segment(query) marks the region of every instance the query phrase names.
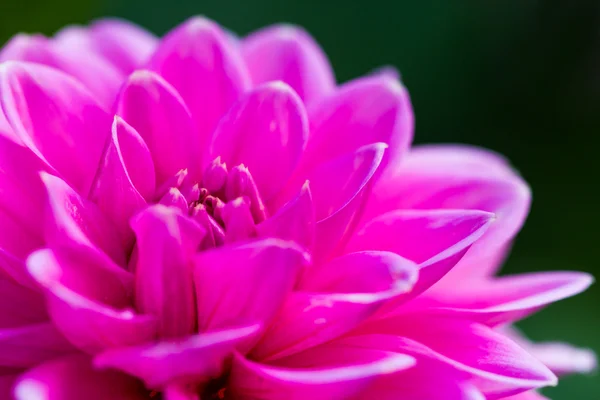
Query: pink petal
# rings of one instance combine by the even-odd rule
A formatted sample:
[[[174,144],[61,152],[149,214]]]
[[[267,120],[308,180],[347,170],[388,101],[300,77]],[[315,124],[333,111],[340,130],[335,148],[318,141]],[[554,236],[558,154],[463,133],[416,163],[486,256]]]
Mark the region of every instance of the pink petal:
[[[489,398],[496,399],[530,389],[556,384],[557,380],[552,372],[531,355],[505,336],[495,332],[490,328],[467,320],[414,316],[405,315],[375,320],[363,325],[355,332],[351,342],[355,345],[389,351],[393,351],[439,361],[471,375],[476,386]]]
[[[29,149],[0,134],[0,208],[4,210],[29,232],[41,235],[42,230],[39,223],[43,216],[44,188],[40,179],[39,172],[44,170],[48,171],[52,170]]]
[[[313,166],[356,150],[363,146],[378,142],[386,143],[389,147],[384,164],[389,162],[397,163],[407,151],[412,141],[414,124],[412,108],[407,91],[398,81],[384,76],[357,79],[344,85],[333,94],[312,105],[309,109],[311,133],[307,148],[302,161],[302,167]]]
[[[411,295],[419,294],[441,278],[461,259],[465,253],[487,230],[494,218],[492,214],[483,211],[455,210],[399,210],[384,214],[370,221],[352,237],[346,248],[347,252],[369,250],[391,251],[420,264],[419,280]]]
[[[439,314],[465,318],[489,325],[497,325],[515,321],[523,318],[554,302],[577,294],[587,289],[593,283],[593,277],[586,273],[570,272],[548,272],[517,275],[498,278],[491,280],[483,280],[475,284],[457,282],[452,289],[448,288],[439,289],[435,287],[406,306],[408,310]]]
[[[172,188],[159,200],[159,204],[169,207],[172,207],[177,209],[183,213],[187,213],[188,209],[189,209],[188,202],[186,198],[178,188]]]
[[[307,262],[307,254],[293,242],[287,242],[277,239],[262,239],[243,244],[221,247],[214,250],[199,253],[195,259],[194,280],[196,291],[198,315],[198,326],[200,331],[216,329],[248,323],[260,323],[266,326],[281,307],[284,300],[296,283],[300,270]]]
[[[594,351],[588,349],[575,347],[565,343],[555,342],[533,342],[529,340],[519,331],[513,326],[508,325],[499,327],[497,331],[501,332],[516,342],[559,376],[575,373],[590,373],[596,370],[597,366],[597,360]]]
[[[280,399],[299,400],[306,399],[323,400],[346,399],[353,398],[362,392],[368,389],[370,384],[383,376],[407,369],[414,365],[414,359],[404,355],[381,352],[355,351],[350,354],[347,348],[345,352],[336,351],[324,353],[312,358],[306,367],[295,368],[264,365],[253,362],[238,355],[234,359],[230,380],[230,386],[235,398],[246,399]],[[345,359],[340,363],[340,358]]]
[[[112,368],[124,371],[143,380],[148,387],[159,389],[172,382],[185,383],[204,383],[211,379],[219,377],[223,371],[224,364],[231,357],[236,346],[250,337],[256,334],[260,327],[255,325],[233,329],[210,332],[198,335],[185,337],[172,342],[162,342],[141,346],[109,350],[95,358],[94,363],[98,368]]]
[[[277,237],[286,240],[290,240],[294,241],[308,250],[312,250],[314,246],[315,236],[315,214],[311,192],[308,181],[303,186],[298,195],[287,203],[272,216],[256,226],[256,230],[259,237]]]
[[[251,353],[251,358],[264,362],[283,358],[326,342],[340,336],[354,328],[377,311],[382,303],[402,293],[405,288],[401,287],[386,291],[371,293],[341,293],[329,294],[298,292],[292,292],[287,298],[280,312]]]
[[[1,258],[7,258],[6,262],[12,259],[17,261],[22,260],[33,250],[43,245],[43,240],[39,233],[34,231],[29,231],[26,226],[22,225],[17,219],[2,209],[0,209],[0,241],[0,254],[3,253]],[[20,282],[26,283],[26,279],[24,279],[17,269],[11,267],[16,265],[6,264],[9,268],[4,271],[13,276]]]
[[[159,332],[162,337],[176,337],[193,333],[196,326],[195,298],[192,277],[192,258],[205,233],[203,229],[191,219],[178,212],[176,209],[155,205],[141,212],[131,223],[136,235],[137,261],[135,269],[135,296],[137,309],[144,313],[156,316],[159,322]]]
[[[54,327],[52,324],[46,323],[12,328],[0,329],[0,367],[29,368],[43,362],[74,351],[74,349]]]
[[[141,70],[135,72],[131,75],[119,94],[117,106],[117,113],[139,133],[149,148],[154,164],[156,175],[157,185],[160,185],[177,173],[179,170],[196,166],[194,170],[196,175],[200,166],[197,153],[198,145],[195,135],[195,128],[190,114],[183,100],[172,86],[154,72]]]
[[[517,395],[503,398],[505,400],[550,400],[550,399],[534,391],[529,391],[531,392],[527,392],[521,393]]]
[[[0,293],[2,293],[2,304],[0,308],[0,329],[43,323],[47,321],[48,317],[42,297],[39,293],[21,285],[3,273],[0,273]]]
[[[366,212],[366,219],[390,210],[403,209],[473,209],[493,212],[496,216],[497,221],[478,243],[473,248],[448,279],[453,281],[492,275],[498,267],[506,248],[520,229],[528,212],[531,198],[528,186],[498,155],[477,149],[452,146],[432,146],[411,151],[402,164],[378,181]]]
[[[155,168],[149,148],[137,131],[120,117],[116,115],[113,124],[113,137],[116,133],[116,138],[125,169],[133,185],[146,201],[154,200],[154,196],[156,187]]]
[[[464,381],[464,377],[456,374],[433,363],[424,362],[419,358],[416,367],[402,373],[389,375],[379,379],[361,396],[356,400],[397,400],[400,393],[405,399],[426,400],[436,400],[442,398],[446,400],[486,400],[485,396],[473,385]]]
[[[199,149],[205,149],[212,133],[220,119],[238,98],[249,86],[249,78],[238,50],[215,23],[203,17],[196,17],[187,21],[166,35],[150,61],[149,68],[162,76],[179,92],[190,110],[198,131],[197,138]]]
[[[12,398],[13,394],[12,390],[18,376],[17,374],[10,374],[8,375],[0,375],[0,398],[8,399]]]
[[[334,74],[326,55],[312,37],[301,28],[289,25],[276,25],[254,32],[242,41],[242,53],[254,84],[259,84],[270,81],[280,80],[291,86],[305,103],[309,103],[333,92],[336,84]]]
[[[20,376],[15,386],[14,391],[15,400],[104,400],[108,399],[115,400],[140,400],[147,399],[144,389],[140,383],[134,379],[116,371],[96,371],[87,357],[80,355],[75,355],[58,359],[42,364]]]
[[[136,212],[146,206],[146,202],[134,186],[127,172],[123,155],[120,148],[119,137],[129,134],[130,130],[120,118],[116,117],[113,123],[112,136],[106,148],[100,163],[96,178],[91,190],[89,199],[98,205],[99,209],[110,219],[122,234],[123,240],[123,248],[128,249],[132,248],[134,238],[129,226],[129,220]]]
[[[25,264],[25,254],[21,257],[17,257],[4,249],[2,244],[0,247],[0,274],[15,282],[17,284],[27,288],[32,289],[37,291],[38,287],[28,274]],[[14,235],[14,230],[6,230]],[[3,223],[2,226],[4,227],[8,226]],[[31,246],[36,248],[39,246]]]
[[[157,46],[158,40],[154,35],[140,27],[125,20],[113,19],[102,19],[93,23],[90,28],[90,37],[95,51],[100,54],[114,65],[124,74],[128,74],[139,67],[147,61]]]
[[[223,118],[215,131],[209,150],[209,156],[203,161],[207,163],[218,157],[231,168],[242,163],[248,168],[254,179],[263,200],[267,201],[281,190],[294,170],[304,149],[308,134],[308,124],[306,112],[300,99],[290,87],[281,82],[272,82],[255,88],[236,103]]]
[[[251,238],[256,236],[255,226],[250,207],[249,201],[245,198],[240,197],[224,205],[221,212],[221,216],[225,225],[225,243],[231,243]]]
[[[316,241],[315,258],[323,259],[338,247],[340,247],[351,234],[361,215],[362,209],[370,192],[372,180],[383,158],[386,146],[380,143],[363,147],[354,152],[350,153],[321,165],[311,172],[308,176],[315,207],[316,221]]]
[[[96,246],[107,254],[119,265],[125,265],[126,254],[122,246],[123,240],[120,232],[116,230],[113,224],[106,218],[95,204],[81,197],[61,179],[42,172],[41,177],[46,189],[48,201],[45,219],[45,240],[52,247],[71,246],[75,245],[98,251]]]
[[[89,89],[101,105],[107,108],[111,106],[123,76],[111,63],[96,54],[93,50],[87,30],[79,27],[70,26],[60,31],[55,39],[49,39],[40,34],[33,35],[19,34],[12,38],[0,53],[0,62],[9,61],[24,61],[44,65],[61,70],[74,77]]]
[[[370,293],[387,291],[396,288],[403,292],[410,291],[417,281],[418,271],[417,265],[391,252],[373,251],[364,251],[366,252],[349,253],[334,259],[323,265],[313,265],[305,271],[299,289],[306,292],[335,293]]]
[[[132,285],[132,276],[106,259],[97,258],[89,254],[75,251],[61,251],[41,250],[32,254],[28,260],[28,267],[31,274],[44,289],[46,296],[48,310],[55,325],[72,344],[89,353],[95,353],[107,348],[136,344],[151,340],[156,334],[156,320],[148,316],[136,315],[131,308]]]
[[[114,104],[115,97],[125,77],[124,73],[117,68],[108,60],[96,52],[90,32],[87,28],[76,26],[67,26],[59,31],[52,40],[51,47],[58,60],[60,69],[75,77],[81,82],[93,93],[95,97],[107,110]]]
[[[110,118],[98,105],[89,92],[72,78],[63,73],[44,66],[18,62],[6,62],[0,68],[0,96],[4,112],[14,131],[32,151],[51,165],[80,193],[84,195],[88,194],[110,132]]]

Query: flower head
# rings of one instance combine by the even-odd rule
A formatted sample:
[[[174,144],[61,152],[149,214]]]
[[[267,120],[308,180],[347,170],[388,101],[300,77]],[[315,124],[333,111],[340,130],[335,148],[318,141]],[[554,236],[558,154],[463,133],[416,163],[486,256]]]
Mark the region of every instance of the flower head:
[[[386,70],[338,86],[325,55],[307,33],[291,25],[271,27],[237,39],[206,18],[192,18],[160,39],[126,22],[100,21],[87,28],[70,27],[51,37],[17,35],[0,51],[0,290],[5,304],[0,310],[0,395],[20,400],[131,399],[468,399],[535,399],[535,389],[557,383],[555,373],[584,372],[594,367],[594,354],[562,344],[532,344],[509,326],[554,301],[585,291],[593,279],[584,273],[559,272],[493,277],[526,217],[530,201],[529,188],[500,155],[467,146],[428,146],[412,148],[413,114],[408,94],[395,73]]]

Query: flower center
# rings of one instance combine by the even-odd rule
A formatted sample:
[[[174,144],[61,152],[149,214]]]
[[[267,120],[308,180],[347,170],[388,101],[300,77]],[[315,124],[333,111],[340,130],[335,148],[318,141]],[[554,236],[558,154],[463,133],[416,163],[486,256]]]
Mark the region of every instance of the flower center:
[[[201,245],[201,249],[216,247],[228,242],[246,239],[256,235],[255,225],[265,220],[267,216],[265,207],[249,169],[242,164],[228,170],[226,165],[217,157],[207,168],[204,173],[201,182],[196,184],[188,183],[187,171],[180,171],[170,183],[167,192],[159,201],[163,204],[178,207],[188,214],[206,230],[207,236]]]

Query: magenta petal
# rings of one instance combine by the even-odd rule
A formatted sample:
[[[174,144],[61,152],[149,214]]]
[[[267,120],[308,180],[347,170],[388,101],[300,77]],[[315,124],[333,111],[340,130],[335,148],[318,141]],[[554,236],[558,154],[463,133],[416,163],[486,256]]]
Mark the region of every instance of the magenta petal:
[[[272,216],[256,226],[256,230],[259,237],[277,237],[286,240],[292,240],[310,251],[314,248],[315,234],[315,213],[309,182],[306,182],[298,195],[287,203]]]
[[[94,95],[97,100],[108,110],[113,105],[115,96],[125,76],[119,69],[97,52],[89,30],[85,27],[75,26],[67,26],[56,33],[51,42],[52,49],[58,60],[60,69],[75,77],[87,87]]]
[[[76,351],[69,343],[55,328],[52,324],[46,323],[42,324],[30,325],[14,328],[0,329],[0,367],[29,368],[43,362],[74,351]]]
[[[270,362],[274,360],[283,358],[334,339],[353,329],[377,311],[382,303],[402,293],[407,289],[402,286],[385,291],[370,293],[339,293],[331,294],[299,292],[293,292],[287,298],[280,312],[251,353],[251,359]]]
[[[158,40],[153,34],[131,23],[124,20],[112,19],[104,19],[94,22],[90,28],[90,37],[95,51],[100,54],[114,65],[124,74],[128,74],[145,63],[150,57],[157,46]]]
[[[594,351],[590,349],[578,348],[565,343],[557,342],[539,342],[535,343],[529,340],[513,326],[501,326],[497,330],[506,335],[525,349],[560,377],[568,374],[579,373],[590,373],[596,370],[597,366],[597,360]]]
[[[529,391],[531,392],[527,392],[521,393],[517,395],[503,398],[503,400],[550,400],[550,399],[534,391]]]
[[[497,325],[512,322],[524,318],[545,306],[568,297],[573,296],[587,289],[593,283],[593,277],[586,273],[570,272],[548,272],[517,275],[479,281],[477,284],[467,284],[462,285],[458,282],[451,287],[434,288],[407,305],[407,309],[419,312],[433,313],[464,318],[489,325]]]
[[[44,289],[46,294],[48,310],[55,325],[75,346],[89,353],[95,353],[107,348],[143,343],[154,338],[156,331],[156,320],[152,317],[135,314],[131,308],[132,276],[106,259],[98,258],[75,251],[61,251],[41,250],[32,254],[28,260],[28,267],[31,274]]]
[[[397,400],[400,392],[405,399],[426,400],[436,400],[441,398],[445,400],[486,400],[485,396],[472,384],[465,382],[465,377],[447,368],[442,368],[434,363],[425,362],[418,358],[416,367],[398,374],[388,375],[375,381],[363,395],[356,400]]]
[[[162,342],[142,346],[109,350],[95,358],[94,363],[97,367],[118,369],[140,378],[148,387],[159,389],[172,382],[185,383],[204,383],[211,379],[219,377],[223,370],[224,363],[231,357],[236,346],[256,334],[261,327],[255,325],[227,330],[214,331],[193,336],[184,337],[172,342]]]
[[[47,321],[48,317],[42,296],[38,293],[29,288],[23,286],[4,274],[0,272],[0,293],[2,293],[2,304],[0,307],[0,329],[7,328],[11,328],[20,326],[38,324]]]
[[[53,360],[42,364],[20,376],[14,388],[14,400],[108,400],[143,400],[147,398],[144,388],[134,379],[116,371],[97,371],[92,367],[91,362],[86,356],[76,355]]]
[[[419,280],[413,292],[414,295],[422,292],[446,274],[461,258],[474,242],[481,238],[494,219],[493,214],[481,211],[457,210],[399,210],[384,214],[370,221],[352,237],[346,248],[346,251],[376,250],[391,251],[420,264]]]
[[[16,221],[31,233],[41,234],[40,221],[43,215],[44,189],[38,172],[45,170],[47,171],[51,169],[29,149],[4,136],[0,133],[0,207],[13,217]]]
[[[209,142],[210,137],[219,120],[237,99],[249,86],[249,78],[238,50],[215,23],[203,17],[196,17],[187,21],[167,34],[154,54],[149,64],[149,68],[165,78],[181,95],[190,110],[198,131],[197,139],[199,148],[204,149]]]
[[[316,241],[315,258],[323,259],[338,247],[340,247],[351,234],[361,215],[362,209],[370,192],[372,180],[383,158],[386,148],[385,144],[378,143],[360,148],[356,151],[323,164],[311,172],[308,176],[315,207],[316,221]]]
[[[370,352],[345,348],[345,352],[324,352],[315,357],[304,368],[295,368],[265,365],[253,362],[238,355],[234,358],[230,380],[230,385],[235,398],[246,399],[253,399],[258,398],[268,400],[284,399],[295,400],[307,399],[322,400],[343,400],[354,398],[368,388],[371,383],[383,376],[407,369],[414,365],[414,359],[404,355],[381,352]]]
[[[165,400],[201,400],[199,395],[195,392],[198,391],[194,388],[189,388],[184,385],[173,384],[168,386],[164,389],[162,393]]]
[[[251,34],[242,41],[242,53],[254,84],[259,84],[270,81],[280,80],[291,86],[305,103],[309,103],[333,92],[336,84],[334,74],[325,54],[311,36],[301,28],[289,25],[277,25],[260,30]]]
[[[403,293],[411,290],[417,280],[418,268],[416,264],[394,253],[379,251],[364,251],[366,252],[349,253],[334,259],[323,265],[313,265],[305,271],[299,289],[306,292],[335,293],[365,293],[382,292],[396,288]]]
[[[45,238],[50,247],[71,246],[75,245],[93,249],[97,246],[115,261],[118,265],[125,265],[126,254],[122,245],[123,240],[120,232],[116,230],[113,224],[106,218],[95,204],[81,197],[61,179],[42,172],[41,177],[46,189],[48,201],[45,219]]]
[[[233,246],[226,246],[210,251],[201,252],[195,257],[194,281],[197,295],[198,325],[200,331],[216,329],[248,323],[259,323],[266,327],[274,315],[281,307],[284,300],[296,283],[300,270],[307,262],[307,254],[298,246],[292,242],[287,242],[277,239],[263,239]]]
[[[386,143],[389,147],[384,164],[390,162],[397,163],[407,151],[413,139],[413,113],[408,94],[405,88],[396,80],[381,76],[377,77],[361,78],[344,85],[332,95],[323,99],[309,108],[309,115],[311,134],[302,162],[302,167],[311,166],[327,161],[344,154],[354,151],[363,146],[378,142]]]
[[[529,210],[531,194],[527,185],[507,164],[500,156],[480,149],[454,146],[429,146],[411,151],[402,164],[393,171],[380,179],[373,189],[372,198],[366,210],[366,219],[391,210],[402,209],[471,209],[491,212],[496,215],[496,222],[476,245],[470,251],[448,278],[461,280],[493,275],[502,260],[503,253],[521,227]]]
[[[354,332],[355,337],[348,339],[355,345],[402,353],[439,361],[472,376],[472,380],[485,395],[493,399],[540,387],[556,384],[557,379],[548,368],[504,335],[500,334],[485,326],[466,320],[403,315],[372,321],[364,325]]]
[[[111,220],[121,233],[124,241],[123,245],[124,249],[130,249],[133,243],[133,235],[129,226],[129,220],[135,213],[146,205],[146,201],[134,186],[126,169],[125,162],[121,149],[119,138],[130,132],[121,118],[116,117],[113,124],[111,137],[100,163],[96,178],[90,193],[89,199],[98,205],[99,209]]]
[[[267,201],[282,189],[295,168],[303,152],[308,135],[308,124],[306,112],[300,99],[289,86],[281,82],[272,82],[255,88],[234,105],[221,121],[213,136],[208,158],[204,160],[206,164],[218,157],[231,168],[243,163],[248,169],[255,181],[263,200]]]
[[[142,70],[133,73],[122,89],[117,102],[117,114],[121,117],[137,131],[149,148],[154,164],[158,187],[182,169],[196,165],[194,177],[198,175],[199,162],[197,153],[199,148],[195,135],[196,130],[190,114],[183,100],[172,86],[154,72]]]
[[[116,135],[116,139],[126,172],[133,185],[146,201],[154,200],[156,185],[155,168],[149,148],[137,131],[119,116],[115,116],[113,123],[113,136]]]
[[[162,337],[174,337],[190,334],[195,331],[196,321],[195,302],[192,275],[192,258],[206,232],[198,224],[175,209],[159,205],[155,205],[145,210],[135,217],[131,223],[136,235],[137,260],[135,270],[135,297],[137,309],[144,313],[156,316],[159,322],[159,332]]]
[[[107,113],[101,109],[89,92],[75,80],[62,72],[40,65],[17,62],[6,62],[0,68],[0,96],[4,112],[14,131],[29,148],[55,168],[82,195],[88,194],[110,132],[111,120]]]

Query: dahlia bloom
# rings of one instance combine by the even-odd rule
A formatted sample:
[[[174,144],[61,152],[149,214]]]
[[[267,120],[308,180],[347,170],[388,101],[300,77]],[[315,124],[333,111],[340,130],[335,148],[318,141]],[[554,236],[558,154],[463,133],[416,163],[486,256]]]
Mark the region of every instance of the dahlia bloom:
[[[238,39],[205,18],[192,18],[160,39],[126,22],[105,20],[86,27],[68,27],[53,37],[17,35],[0,51],[0,294],[0,397],[22,400],[139,399],[396,399],[419,400],[542,399],[534,390],[557,382],[557,375],[591,370],[596,362],[592,353],[562,344],[531,344],[510,325],[557,300],[585,291],[593,280],[587,273],[555,272],[494,277],[529,210],[529,187],[500,155],[463,145],[412,147],[413,115],[408,93],[395,74],[385,70],[338,86],[324,53],[307,33],[295,27],[277,25]]]

